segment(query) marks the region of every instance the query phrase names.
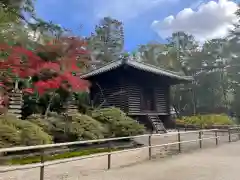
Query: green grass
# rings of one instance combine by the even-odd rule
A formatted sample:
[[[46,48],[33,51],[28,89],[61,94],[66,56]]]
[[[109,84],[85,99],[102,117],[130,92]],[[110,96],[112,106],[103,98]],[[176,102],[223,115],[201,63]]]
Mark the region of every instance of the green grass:
[[[99,153],[108,152],[108,148],[100,148],[96,149],[89,149],[78,151],[70,152],[66,152],[61,154],[51,155],[47,155],[44,157],[45,161],[49,161],[63,159],[77,157],[79,157],[94,154]],[[33,157],[12,158],[12,159],[6,161],[6,164],[11,165],[22,165],[35,163],[39,163],[41,160],[40,156],[35,156]],[[112,148],[111,151],[116,151],[122,149],[120,148]]]

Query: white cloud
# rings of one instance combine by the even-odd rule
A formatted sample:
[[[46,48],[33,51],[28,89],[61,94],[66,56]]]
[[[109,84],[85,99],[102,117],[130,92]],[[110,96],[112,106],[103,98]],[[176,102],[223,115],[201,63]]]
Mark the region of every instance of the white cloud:
[[[110,16],[120,20],[126,20],[134,18],[147,11],[163,3],[165,7],[167,2],[168,3],[178,2],[180,0],[104,0],[104,4],[101,0],[98,3],[93,6],[97,7],[94,9],[97,18],[101,18],[106,16]]]
[[[167,17],[160,21],[155,21],[152,23],[152,27],[161,37],[165,38],[169,36],[174,32],[179,31],[183,31],[194,35],[199,41],[203,41],[207,39],[217,38],[226,36],[236,19],[235,13],[238,7],[236,3],[232,1],[226,0],[218,0],[217,2],[213,1],[210,1],[206,3],[202,3],[198,6],[196,10],[194,10],[191,8],[186,8],[181,11],[175,16],[172,15]]]
[[[198,8],[200,7],[198,6],[200,6],[205,2],[203,0],[199,0],[195,2],[193,2],[190,6],[190,8],[194,10]]]

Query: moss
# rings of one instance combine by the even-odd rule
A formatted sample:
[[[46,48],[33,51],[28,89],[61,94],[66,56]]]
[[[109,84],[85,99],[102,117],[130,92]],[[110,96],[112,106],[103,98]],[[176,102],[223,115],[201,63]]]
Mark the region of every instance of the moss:
[[[85,156],[98,153],[108,152],[109,150],[106,148],[98,148],[96,149],[89,149],[78,151],[62,153],[63,154],[58,154],[50,156],[45,156],[45,161],[49,161],[63,159],[77,157]],[[12,158],[12,159],[7,161],[6,164],[11,165],[20,165],[36,163],[40,162],[41,160],[40,156],[33,156],[35,157],[30,157],[16,158]],[[120,149],[120,148],[112,148],[111,151],[121,150]]]

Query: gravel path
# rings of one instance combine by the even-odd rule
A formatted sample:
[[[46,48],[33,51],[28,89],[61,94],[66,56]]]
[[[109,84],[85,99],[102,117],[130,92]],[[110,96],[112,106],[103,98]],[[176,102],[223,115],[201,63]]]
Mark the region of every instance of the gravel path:
[[[158,160],[150,161],[133,166],[104,172],[91,175],[84,178],[84,177],[79,178],[79,180],[144,180],[207,180],[239,180],[240,178],[239,168],[240,156],[240,142],[235,142],[231,144],[225,144],[218,148],[209,149],[196,152],[189,154],[185,154],[168,158],[162,160]],[[76,178],[71,180],[78,180]]]
[[[237,142],[227,143],[229,137],[225,136],[220,138],[219,147],[215,149],[215,139],[203,141],[203,150],[194,151],[199,148],[199,143],[197,142],[182,144],[182,152],[192,151],[181,155],[169,157],[164,159],[158,157],[165,157],[169,151],[176,151],[178,147],[177,145],[167,147],[153,148],[152,153],[154,160],[148,162],[148,149],[142,149],[135,151],[121,153],[112,155],[111,171],[106,171],[107,165],[107,156],[100,157],[92,159],[87,159],[49,166],[45,167],[45,176],[44,180],[123,180],[193,180],[239,180],[240,176],[236,177],[238,171],[238,165],[233,163],[240,161],[240,141]],[[0,173],[0,180],[39,180],[39,168],[4,173]],[[176,141],[177,137],[176,136],[155,137],[151,140],[153,145],[159,144],[163,144]],[[187,134],[180,139],[183,140],[190,140],[195,139],[199,134]],[[215,134],[206,134],[205,137],[213,137]],[[233,140],[239,138],[233,136]],[[7,168],[0,166],[1,169]]]

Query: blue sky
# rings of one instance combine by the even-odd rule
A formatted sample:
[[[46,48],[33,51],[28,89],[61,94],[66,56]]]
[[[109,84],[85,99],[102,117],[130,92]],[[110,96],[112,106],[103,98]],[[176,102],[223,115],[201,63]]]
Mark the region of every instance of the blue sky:
[[[160,30],[161,29],[167,28],[167,32],[170,33],[172,28],[181,27],[185,24],[184,20],[180,20],[181,25],[176,25],[179,21],[174,21],[175,24],[163,24],[163,20],[167,17],[172,15],[174,17],[185,8],[190,8],[193,12],[197,12],[198,9],[209,4],[210,5],[209,0],[67,0],[37,0],[36,9],[38,16],[46,20],[50,20],[71,30],[76,34],[84,36],[88,36],[93,31],[95,26],[103,16],[110,16],[122,21],[124,22],[125,36],[125,49],[130,51],[136,48],[140,44],[145,44],[151,41],[163,41],[166,35],[161,37]],[[215,4],[218,3],[220,9],[220,3],[230,3],[226,0],[215,0]],[[158,23],[155,29],[151,26],[154,21]],[[197,16],[191,16],[194,22],[193,18]],[[211,8],[206,9],[211,11]],[[211,4],[214,8],[214,4]],[[190,13],[184,13],[188,15]],[[188,29],[191,29],[190,25]],[[80,30],[81,24],[82,28]]]

